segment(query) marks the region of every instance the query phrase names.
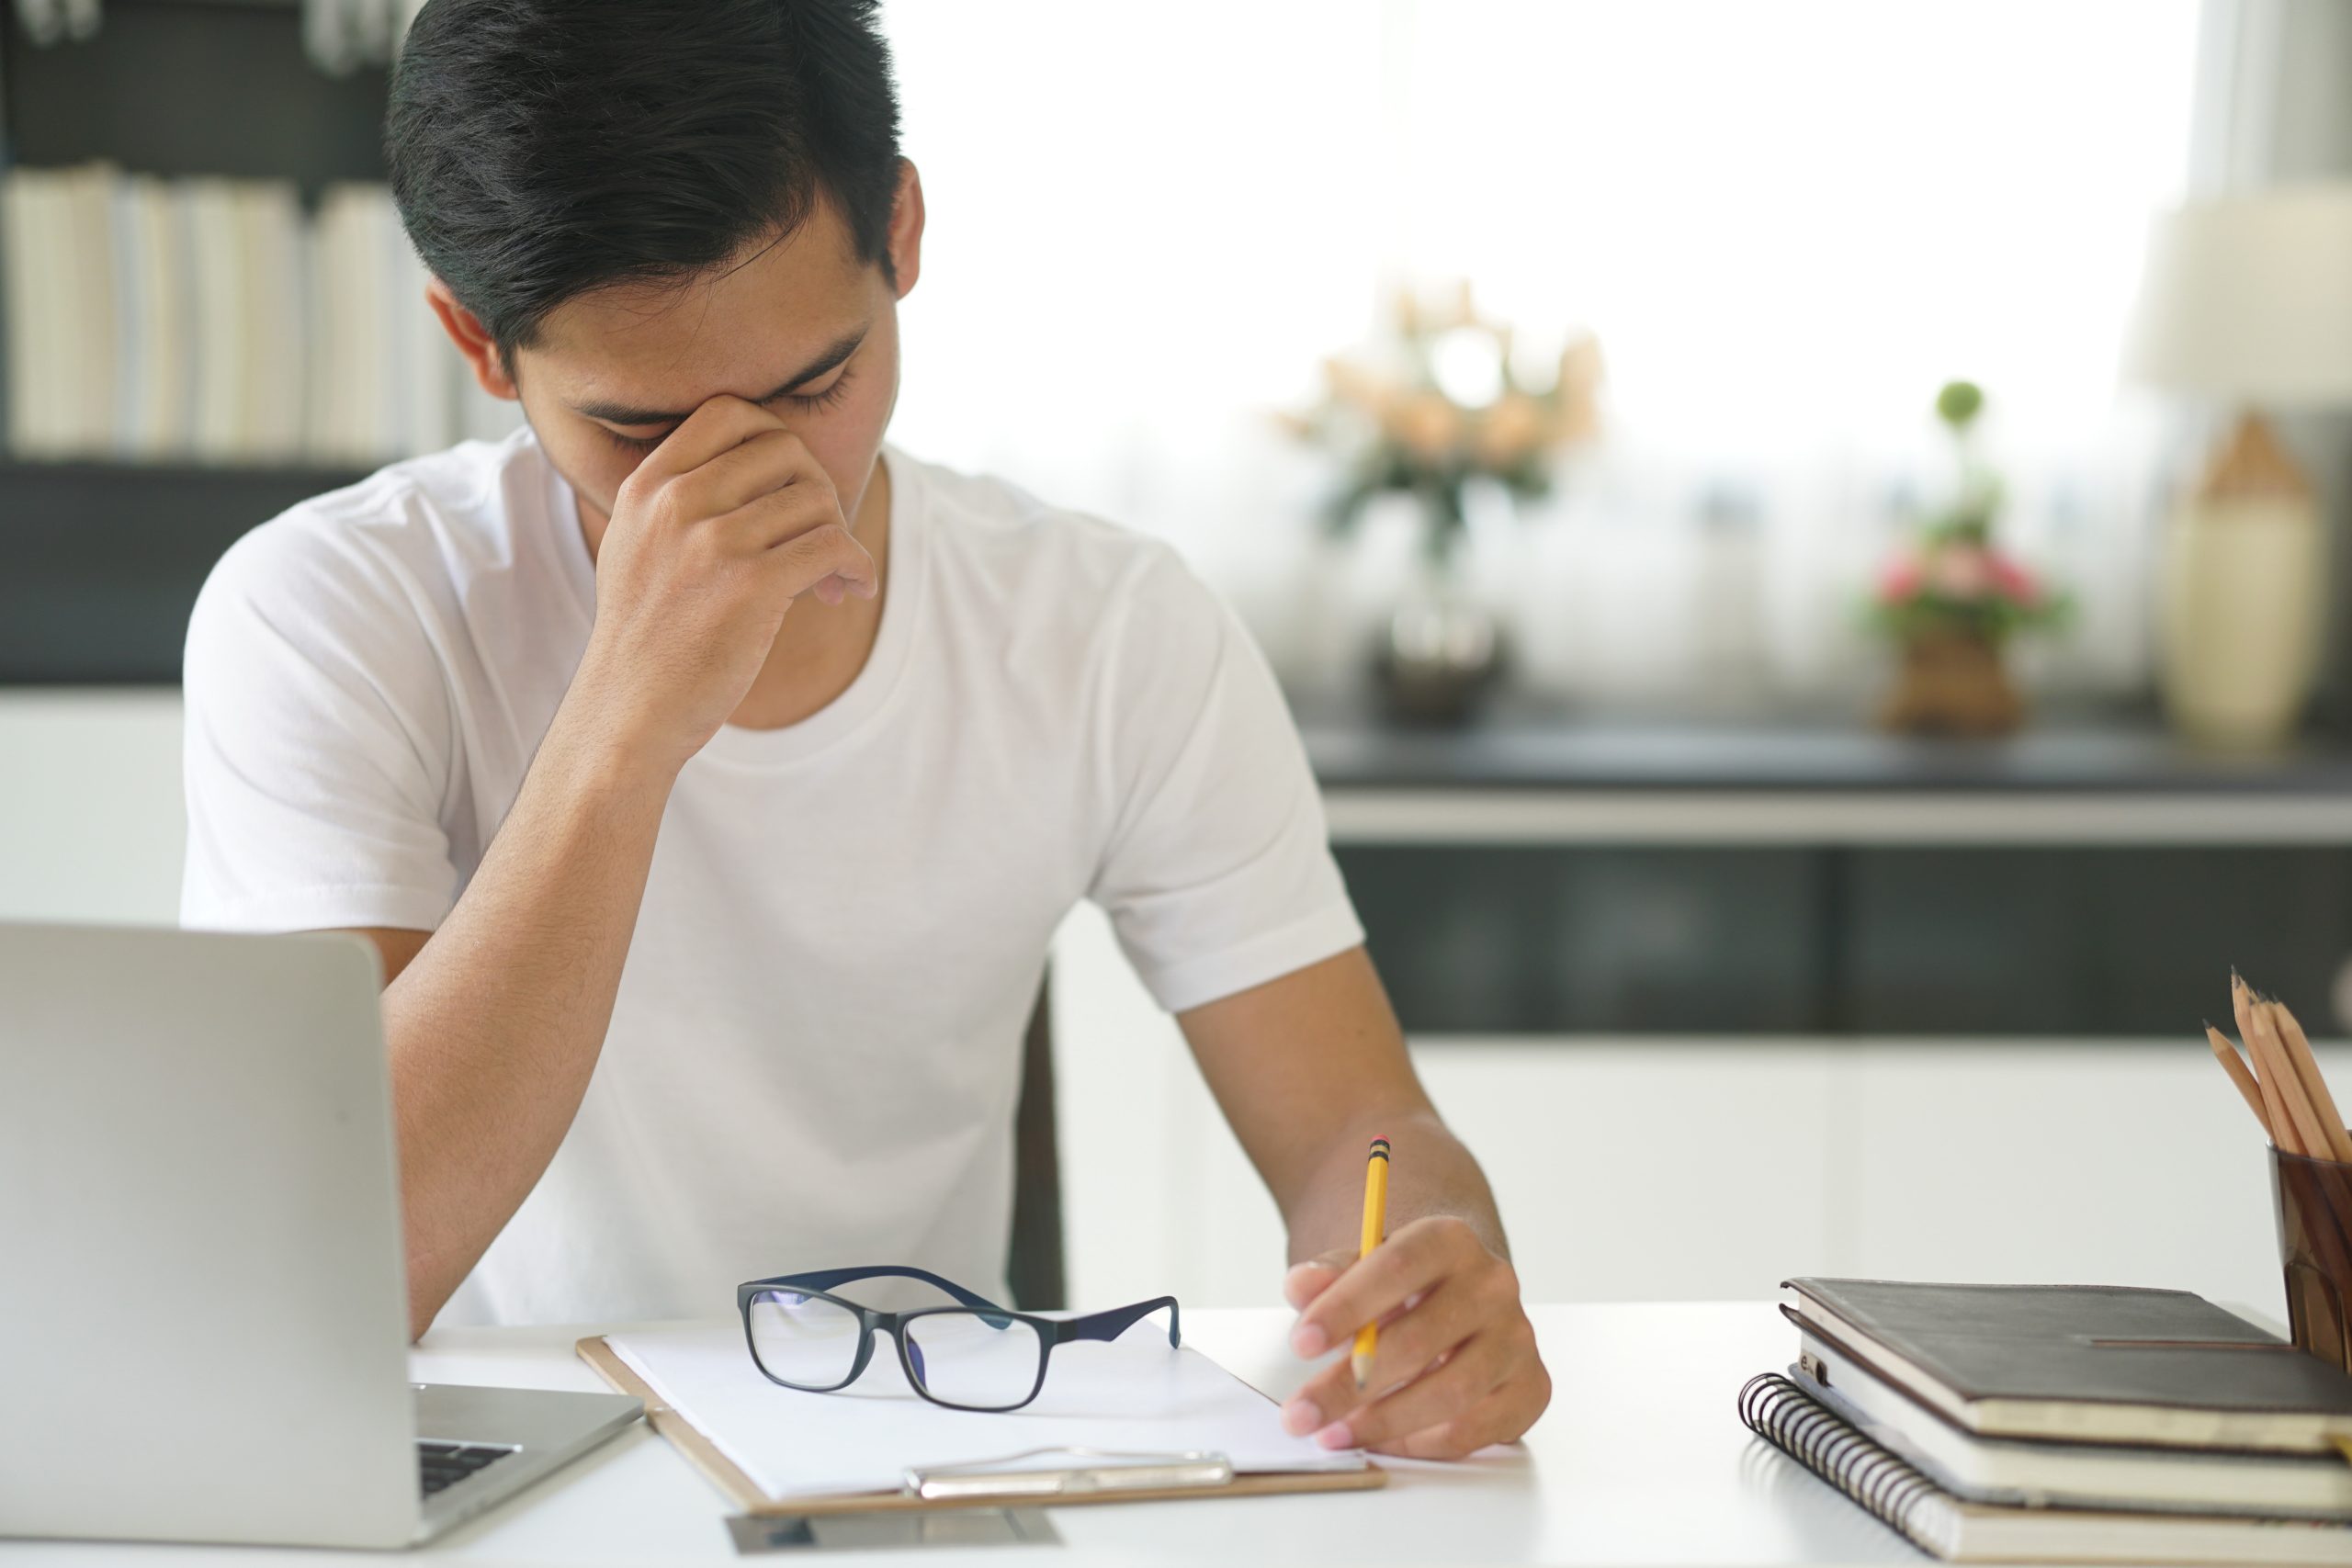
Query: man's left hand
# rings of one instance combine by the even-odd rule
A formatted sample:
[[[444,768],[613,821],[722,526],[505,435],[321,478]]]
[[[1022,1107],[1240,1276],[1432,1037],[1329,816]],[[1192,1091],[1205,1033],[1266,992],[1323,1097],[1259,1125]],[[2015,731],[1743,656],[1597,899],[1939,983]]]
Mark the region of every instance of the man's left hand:
[[[1295,1266],[1284,1280],[1284,1296],[1301,1314],[1291,1338],[1295,1352],[1310,1359],[1335,1348],[1349,1350],[1358,1328],[1374,1322],[1380,1325],[1364,1387],[1359,1392],[1348,1353],[1319,1372],[1282,1408],[1283,1426],[1296,1436],[1313,1433],[1326,1448],[1363,1447],[1402,1457],[1452,1459],[1521,1437],[1548,1405],[1552,1390],[1510,1263],[1488,1249],[1467,1222],[1450,1216],[1429,1216],[1406,1224],[1361,1258],[1345,1250]]]

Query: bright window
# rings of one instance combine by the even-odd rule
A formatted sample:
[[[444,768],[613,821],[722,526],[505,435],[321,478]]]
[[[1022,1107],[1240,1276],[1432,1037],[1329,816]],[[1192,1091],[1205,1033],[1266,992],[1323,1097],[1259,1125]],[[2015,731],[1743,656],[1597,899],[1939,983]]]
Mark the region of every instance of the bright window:
[[[1238,595],[1281,652],[1277,582],[1292,581],[1318,472],[1263,417],[1309,391],[1319,359],[1367,335],[1393,281],[1474,278],[1482,302],[1537,345],[1589,325],[1606,348],[1611,438],[1525,549],[1566,621],[1606,626],[1628,581],[1681,593],[1697,519],[1727,491],[1759,520],[1771,656],[1797,688],[1850,676],[1860,657],[1847,610],[1906,498],[1930,492],[1940,472],[1926,406],[1940,380],[1966,375],[1992,394],[1991,447],[2015,481],[2011,537],[2074,581],[2085,611],[2072,645],[2048,663],[2088,685],[2139,679],[2139,564],[2149,507],[2147,433],[2120,412],[2116,368],[2149,213],[2179,195],[2188,161],[2196,0],[1635,0],[1553,5],[1487,0],[1219,0],[1171,8],[1070,0],[888,0],[912,155],[925,172],[931,219],[924,278],[908,308],[907,388],[895,436],[917,453],[1001,472],[1042,494],[1175,537]],[[1670,613],[1617,633],[1532,637],[1570,682],[1674,685],[1682,629]]]

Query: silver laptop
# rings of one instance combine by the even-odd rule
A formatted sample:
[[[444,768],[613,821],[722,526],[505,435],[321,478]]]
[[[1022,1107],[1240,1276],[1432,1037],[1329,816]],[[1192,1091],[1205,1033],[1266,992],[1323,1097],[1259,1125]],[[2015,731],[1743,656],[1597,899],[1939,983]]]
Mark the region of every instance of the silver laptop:
[[[379,1021],[378,955],[362,938],[331,935],[267,937],[0,923],[0,1535],[405,1547],[498,1502],[617,1432],[640,1414],[639,1402],[616,1395],[414,1385],[408,1381],[405,1285],[387,1065]]]

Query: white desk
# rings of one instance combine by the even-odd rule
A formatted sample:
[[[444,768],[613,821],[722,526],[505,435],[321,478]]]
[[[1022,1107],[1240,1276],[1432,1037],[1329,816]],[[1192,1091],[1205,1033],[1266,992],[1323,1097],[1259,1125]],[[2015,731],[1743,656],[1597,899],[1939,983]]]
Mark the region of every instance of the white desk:
[[[1922,1562],[1911,1548],[1746,1432],[1733,1407],[1746,1377],[1792,1359],[1794,1334],[1768,1303],[1555,1305],[1533,1314],[1557,1393],[1523,1450],[1456,1465],[1401,1464],[1384,1492],[1054,1509],[1061,1549],[831,1554],[823,1560],[865,1568],[953,1561],[1005,1568],[1149,1560],[1345,1563],[1793,1564]],[[639,1564],[732,1560],[722,1497],[642,1425],[422,1554],[468,1564]],[[418,1380],[589,1389],[603,1385],[571,1351],[579,1329],[471,1329],[433,1334],[413,1356]],[[385,1561],[377,1555],[68,1543],[0,1542],[0,1568],[298,1567]],[[1277,1309],[1187,1312],[1187,1339],[1269,1393],[1285,1395],[1304,1376],[1283,1347],[1291,1314]]]

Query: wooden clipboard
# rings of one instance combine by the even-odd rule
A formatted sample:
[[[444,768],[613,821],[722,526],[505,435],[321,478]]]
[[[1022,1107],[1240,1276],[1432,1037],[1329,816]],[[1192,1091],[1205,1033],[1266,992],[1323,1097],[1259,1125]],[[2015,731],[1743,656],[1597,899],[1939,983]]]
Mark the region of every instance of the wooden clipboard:
[[[1133,1488],[1104,1492],[994,1498],[927,1499],[903,1493],[871,1493],[779,1500],[769,1496],[682,1414],[670,1406],[598,1336],[577,1340],[576,1353],[617,1392],[639,1398],[645,1405],[646,1420],[746,1515],[766,1518],[856,1513],[1046,1506],[1382,1489],[1388,1482],[1387,1472],[1374,1464],[1352,1471],[1239,1473],[1219,1484]]]

